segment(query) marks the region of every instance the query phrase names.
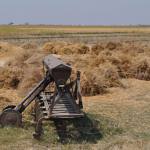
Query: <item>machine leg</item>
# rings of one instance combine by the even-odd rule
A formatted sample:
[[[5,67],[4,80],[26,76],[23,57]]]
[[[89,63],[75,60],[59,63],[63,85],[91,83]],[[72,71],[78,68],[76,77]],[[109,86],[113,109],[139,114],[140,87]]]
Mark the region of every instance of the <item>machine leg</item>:
[[[67,136],[66,122],[66,120],[57,119],[55,120],[54,121],[54,122],[58,136],[59,136],[59,139],[61,143],[65,143]]]
[[[40,139],[40,138],[43,133],[42,122],[44,118],[42,118],[38,120],[35,128],[35,134],[34,132],[33,136],[35,139]]]

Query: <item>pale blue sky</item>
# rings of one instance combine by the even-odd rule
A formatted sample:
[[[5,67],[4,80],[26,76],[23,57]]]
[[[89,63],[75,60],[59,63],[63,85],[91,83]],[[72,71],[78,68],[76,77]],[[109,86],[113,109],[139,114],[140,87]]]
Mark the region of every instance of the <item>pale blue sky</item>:
[[[6,24],[10,22],[13,22],[17,24],[21,24],[27,22],[34,24],[54,24],[83,25],[113,25],[136,24],[150,24],[150,0],[0,0],[0,24]]]

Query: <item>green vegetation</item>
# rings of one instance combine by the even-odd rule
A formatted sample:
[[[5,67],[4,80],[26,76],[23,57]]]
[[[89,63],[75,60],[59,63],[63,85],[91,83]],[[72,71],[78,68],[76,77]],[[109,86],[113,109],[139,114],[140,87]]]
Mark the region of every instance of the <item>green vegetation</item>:
[[[32,36],[32,35],[36,36],[49,35],[54,35],[71,34],[95,34],[104,33],[102,34],[111,33],[144,33],[142,34],[150,33],[150,28],[149,26],[145,27],[141,26],[121,26],[117,27],[113,26],[65,26],[41,25],[1,25],[0,28],[0,36],[19,36],[24,35],[24,36],[28,35]]]
[[[19,149],[17,148],[25,149],[31,146],[31,142],[35,147],[43,148],[41,147],[46,148],[46,145],[49,146],[55,147],[63,142],[65,144],[61,145],[61,147],[65,149],[69,149],[72,144],[76,144],[76,145],[80,144],[84,147],[83,148],[89,147],[89,144],[96,144],[97,142],[109,137],[109,136],[113,136],[122,134],[123,132],[122,128],[117,125],[116,122],[109,118],[106,118],[101,116],[89,114],[90,115],[86,115],[86,117],[78,120],[65,120],[65,123],[67,127],[66,132],[60,131],[63,132],[63,141],[59,137],[55,128],[54,123],[55,122],[46,122],[44,125],[44,134],[41,139],[42,140],[38,141],[32,138],[32,134],[34,131],[34,127],[32,123],[30,122],[25,122],[23,128],[14,128],[10,127],[0,128],[0,144],[2,149],[8,149],[12,146],[12,149]]]

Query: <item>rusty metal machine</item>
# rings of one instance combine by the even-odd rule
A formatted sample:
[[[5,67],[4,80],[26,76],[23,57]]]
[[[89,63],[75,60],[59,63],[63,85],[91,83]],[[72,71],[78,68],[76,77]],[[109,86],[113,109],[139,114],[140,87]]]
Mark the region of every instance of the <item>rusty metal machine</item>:
[[[71,75],[72,69],[70,65],[65,63],[61,60],[57,58],[52,55],[47,55],[43,61],[44,71],[45,69],[44,77],[37,85],[21,102],[21,103],[16,106],[11,105],[4,108],[1,114],[0,115],[0,122],[1,126],[13,125],[18,127],[22,126],[22,114],[29,105],[34,101],[35,103],[34,112],[33,114],[35,118],[36,125],[35,129],[35,133],[32,135],[36,138],[39,138],[41,136],[42,132],[42,122],[45,120],[57,119],[74,118],[79,118],[84,116],[84,113],[82,111],[83,106],[80,88],[80,73],[78,70],[77,75],[77,76],[75,80],[71,81],[70,77]]]

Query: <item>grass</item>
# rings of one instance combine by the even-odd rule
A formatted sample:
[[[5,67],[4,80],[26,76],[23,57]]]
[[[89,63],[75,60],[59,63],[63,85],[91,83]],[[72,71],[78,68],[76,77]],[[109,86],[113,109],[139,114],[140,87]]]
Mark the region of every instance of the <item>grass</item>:
[[[47,122],[44,123],[44,135],[42,136],[40,142],[32,138],[32,134],[34,131],[34,126],[28,113],[24,114],[24,128],[10,128],[12,127],[4,128],[0,128],[0,144],[2,150],[17,149],[40,149],[44,150],[49,148],[54,149],[62,149],[66,150],[73,149],[85,149],[89,150],[94,149],[103,149],[107,150],[115,148],[122,149],[126,147],[130,150],[134,150],[135,149],[139,150],[146,149],[149,145],[150,138],[149,117],[150,112],[149,109],[149,101],[145,100],[149,96],[142,94],[147,91],[149,87],[149,81],[127,80],[127,79],[123,81],[125,85],[128,85],[128,88],[124,89],[116,88],[110,89],[110,94],[106,94],[101,96],[89,97],[84,97],[84,110],[86,114],[85,118],[77,120],[64,121],[67,127],[63,135],[63,142],[61,136],[60,138],[57,132],[53,121]],[[142,97],[137,100],[140,90]],[[65,144],[60,143],[62,142]]]
[[[23,36],[32,35],[55,35],[72,34],[97,34],[102,33],[100,34],[115,33],[150,33],[150,27],[134,26],[122,26],[118,27],[112,26],[57,26],[39,25],[26,25],[28,26],[22,25],[1,25],[0,28],[0,36],[18,36],[25,35]]]
[[[84,119],[77,120],[73,120],[67,121],[69,120],[65,120],[67,127],[66,133],[63,134],[63,139],[65,143],[65,144],[60,146],[65,149],[72,147],[70,146],[72,145],[79,145],[85,147],[83,148],[89,147],[89,144],[96,144],[100,139],[100,141],[107,137],[116,135],[121,134],[123,133],[122,129],[113,121],[109,118],[104,118],[104,117],[91,114],[87,114]],[[9,149],[13,144],[13,148],[16,149],[21,146],[22,148],[20,149],[24,149],[22,143],[27,144],[26,148],[30,147],[32,145],[28,145],[28,142],[38,146],[39,147],[47,147],[45,146],[52,147],[56,147],[61,144],[61,140],[57,133],[55,129],[54,123],[52,122],[48,123],[47,121],[44,125],[44,134],[41,139],[40,141],[37,141],[32,138],[32,134],[34,131],[33,125],[29,122],[25,122],[23,128],[12,128],[10,127],[0,128],[0,145],[2,145],[1,149]]]

